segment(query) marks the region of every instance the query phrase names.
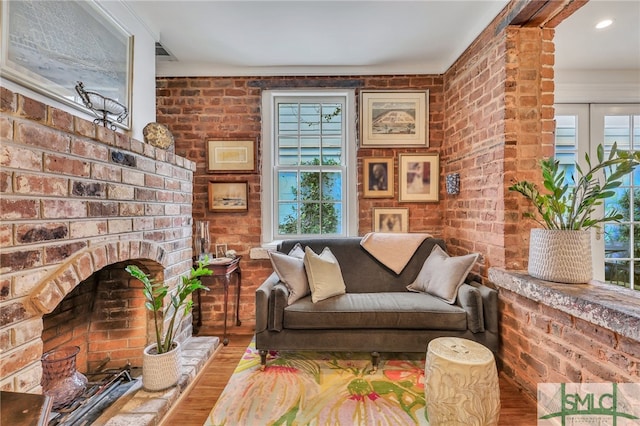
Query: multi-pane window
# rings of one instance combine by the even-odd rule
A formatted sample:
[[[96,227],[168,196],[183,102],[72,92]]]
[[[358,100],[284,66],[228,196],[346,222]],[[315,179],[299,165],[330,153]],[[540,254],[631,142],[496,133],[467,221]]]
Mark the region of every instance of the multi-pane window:
[[[566,105],[556,116],[555,157],[566,171],[566,183],[572,186],[576,162],[584,157],[584,153],[591,151],[593,162],[595,146],[602,143],[607,157],[615,141],[620,150],[640,150],[640,116],[636,112],[638,108],[629,106],[622,109],[614,106],[600,105],[591,105],[586,107]],[[599,279],[609,283],[640,290],[640,167],[634,173],[623,178],[621,186],[615,190],[615,195],[605,200],[603,208],[608,212],[615,210],[623,215],[621,222],[611,222],[603,224],[600,230],[593,233],[592,247],[594,248],[594,275]],[[585,128],[584,123],[590,123]]]
[[[605,249],[605,278],[609,282],[631,288],[640,289],[640,169],[636,168],[633,174],[624,177],[621,186],[615,191],[616,195],[604,201],[606,211],[615,210],[622,214],[623,218],[619,223],[606,223],[604,227]],[[604,115],[604,141],[605,151],[609,152],[613,143],[617,143],[619,149],[628,150],[640,150],[640,115]]]
[[[346,112],[349,107],[347,96],[308,93],[287,93],[272,97],[269,141],[272,150],[270,179],[273,184],[271,195],[271,220],[272,232],[271,239],[275,240],[303,236],[325,236],[348,235],[348,222],[349,218],[347,206],[350,192],[348,182],[347,165],[353,155],[349,154],[348,143],[351,125]]]
[[[565,170],[565,183],[572,185],[572,176],[574,175],[576,162],[578,157],[577,124],[578,117],[574,115],[556,115],[555,154],[555,159],[559,161],[561,168]]]

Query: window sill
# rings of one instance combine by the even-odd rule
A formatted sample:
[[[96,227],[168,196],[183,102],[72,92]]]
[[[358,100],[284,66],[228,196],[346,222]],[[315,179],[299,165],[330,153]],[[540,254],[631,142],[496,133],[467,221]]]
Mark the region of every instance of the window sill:
[[[530,276],[523,271],[509,271],[498,268],[489,268],[489,280],[499,288],[505,289],[527,298],[607,329],[633,340],[640,341],[640,292],[622,287],[617,287],[594,280],[586,284],[569,284],[555,283],[537,279]]]

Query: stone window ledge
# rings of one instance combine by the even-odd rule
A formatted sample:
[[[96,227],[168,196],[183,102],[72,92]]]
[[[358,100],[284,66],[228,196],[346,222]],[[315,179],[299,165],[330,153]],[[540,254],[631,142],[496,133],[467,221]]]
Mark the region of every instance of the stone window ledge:
[[[498,268],[489,268],[489,280],[499,288],[503,288],[519,295],[569,314],[573,316],[610,330],[620,335],[636,341],[640,341],[640,292],[633,290],[607,284],[594,280],[586,284],[568,284],[556,283],[537,279],[530,276],[523,271],[509,271]]]

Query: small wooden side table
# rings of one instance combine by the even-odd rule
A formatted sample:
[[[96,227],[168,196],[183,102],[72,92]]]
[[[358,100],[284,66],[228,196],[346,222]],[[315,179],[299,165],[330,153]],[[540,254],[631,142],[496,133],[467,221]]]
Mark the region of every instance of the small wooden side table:
[[[213,259],[207,266],[213,273],[213,275],[201,277],[202,284],[208,287],[214,285],[217,277],[221,279],[224,287],[224,322],[223,345],[227,345],[229,341],[227,333],[228,302],[229,292],[229,287],[231,283],[231,276],[236,274],[236,326],[240,326],[241,322],[239,316],[239,304],[241,288],[241,274],[240,261],[242,256],[220,262]],[[195,332],[197,333],[202,324],[202,313],[201,292],[199,289],[196,293],[198,301],[198,315]]]

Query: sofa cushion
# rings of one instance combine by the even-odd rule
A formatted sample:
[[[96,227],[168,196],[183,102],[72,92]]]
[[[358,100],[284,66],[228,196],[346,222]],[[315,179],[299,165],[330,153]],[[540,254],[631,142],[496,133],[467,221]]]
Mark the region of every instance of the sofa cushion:
[[[284,240],[278,247],[279,251],[286,254],[299,242],[304,247],[308,246],[318,254],[326,247],[329,247],[341,266],[343,279],[348,293],[397,292],[407,292],[406,286],[414,281],[428,256],[431,252],[434,245],[440,245],[445,248],[444,240],[433,238],[427,238],[418,249],[399,276],[383,265],[366,251],[361,245],[361,237],[332,238],[319,238],[296,240]]]
[[[440,298],[451,304],[455,303],[459,287],[463,284],[465,279],[478,257],[478,254],[471,254],[454,257],[450,256],[438,246],[434,246],[432,252],[425,261],[422,268],[414,282],[407,286],[407,290],[418,292],[424,292]]]
[[[310,248],[306,246],[305,251],[304,264],[311,291],[311,299],[313,303],[347,292],[344,283],[340,266],[337,260],[328,247],[325,247],[319,255]]]
[[[467,320],[465,310],[458,305],[450,305],[440,299],[424,293],[395,292],[385,293],[349,293],[336,296],[316,303],[312,302],[310,297],[303,298],[285,308],[283,324],[285,329],[403,329],[467,330]]]
[[[274,270],[280,279],[285,285],[289,291],[288,302],[290,304],[310,293],[310,289],[307,276],[305,270],[303,259],[297,256],[292,250],[293,255],[288,255],[277,252],[269,252],[269,256]]]

